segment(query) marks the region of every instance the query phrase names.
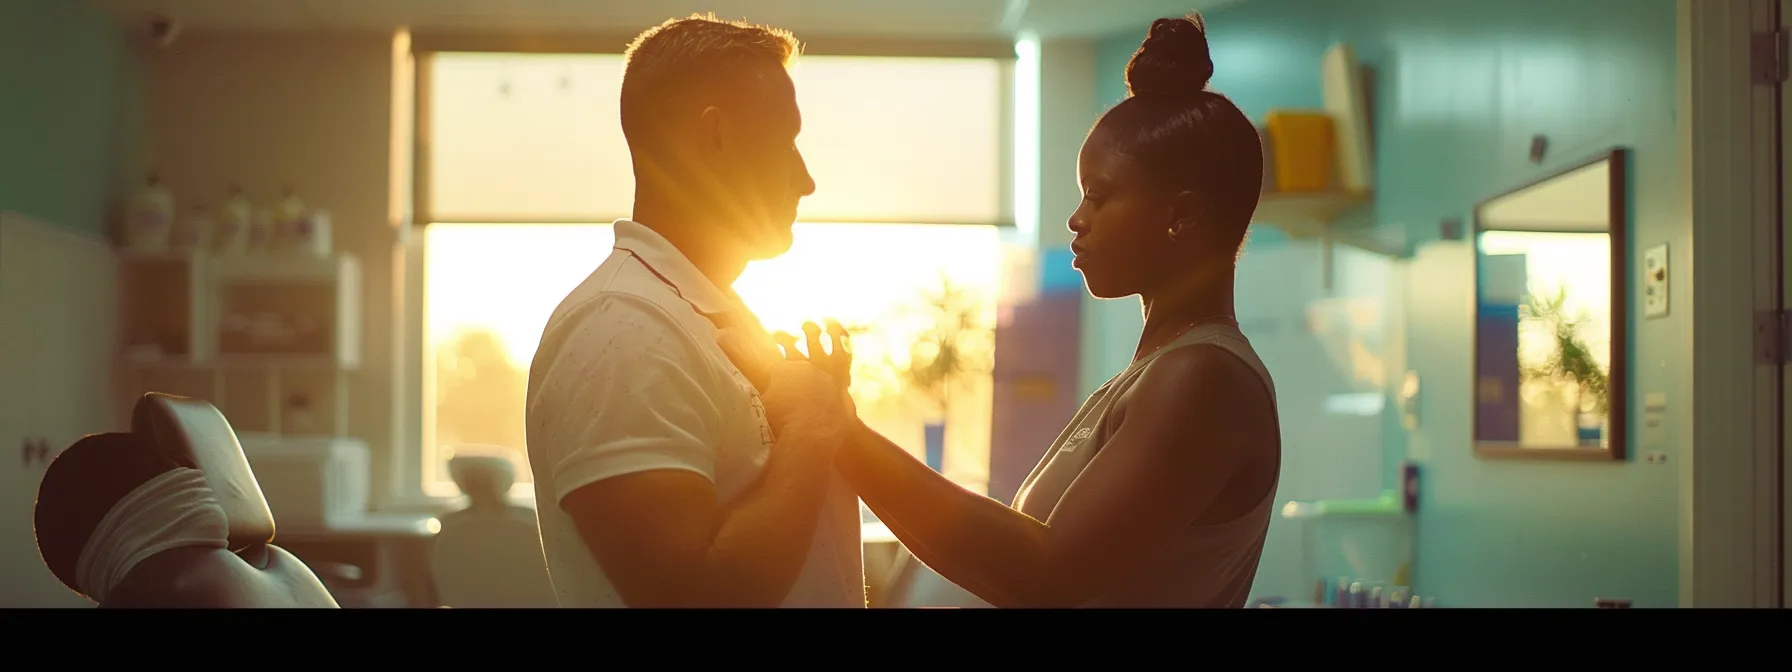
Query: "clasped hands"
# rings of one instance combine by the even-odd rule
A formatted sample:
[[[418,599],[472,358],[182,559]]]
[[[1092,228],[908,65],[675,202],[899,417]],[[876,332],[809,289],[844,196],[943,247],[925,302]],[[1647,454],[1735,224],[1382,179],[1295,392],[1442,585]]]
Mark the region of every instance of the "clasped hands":
[[[787,425],[798,424],[817,431],[846,433],[854,421],[857,412],[848,393],[852,356],[850,336],[837,321],[828,320],[826,330],[812,321],[803,325],[807,353],[797,347],[797,338],[785,332],[772,333],[773,344],[738,330],[724,330],[720,342],[723,351],[750,382],[760,390],[768,421],[775,432],[782,433]]]

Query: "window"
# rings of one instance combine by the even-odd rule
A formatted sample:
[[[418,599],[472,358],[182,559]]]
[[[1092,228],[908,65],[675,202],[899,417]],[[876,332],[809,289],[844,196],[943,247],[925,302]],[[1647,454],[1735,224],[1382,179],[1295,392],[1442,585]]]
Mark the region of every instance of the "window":
[[[805,120],[799,143],[818,182],[817,194],[803,201],[793,250],[779,259],[753,264],[734,286],[769,328],[796,331],[803,320],[829,317],[866,328],[854,338],[857,356],[853,394],[866,421],[919,456],[924,452],[924,426],[946,418],[945,471],[955,482],[980,491],[988,477],[990,387],[987,369],[975,365],[950,386],[925,391],[900,374],[918,352],[925,362],[941,307],[975,324],[965,338],[975,363],[989,362],[1002,253],[999,227],[1011,217],[1006,191],[1004,95],[1007,63],[990,59],[803,56],[793,71]],[[617,121],[622,59],[612,55],[435,53],[425,57],[428,152],[418,185],[425,189],[422,288],[424,353],[422,491],[433,498],[456,495],[446,464],[458,451],[500,451],[517,462],[519,496],[532,490],[524,445],[524,399],[528,366],[546,321],[557,303],[609,253],[612,243],[609,221],[628,216],[634,191],[629,155]],[[960,297],[955,305],[936,307],[943,286]]]
[[[1004,62],[988,59],[807,56],[798,59],[792,70],[805,125],[797,141],[819,185],[815,194],[802,202],[799,218],[807,222],[863,222],[997,224],[1011,219],[1005,194],[1003,94],[1009,80]],[[608,222],[629,215],[633,194],[632,168],[618,119],[623,59],[612,55],[477,54],[441,53],[427,58],[429,146],[427,222]]]

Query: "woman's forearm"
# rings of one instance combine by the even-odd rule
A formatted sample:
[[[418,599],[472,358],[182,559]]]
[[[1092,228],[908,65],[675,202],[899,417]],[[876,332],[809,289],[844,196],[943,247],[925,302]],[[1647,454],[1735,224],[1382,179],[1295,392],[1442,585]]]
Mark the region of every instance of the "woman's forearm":
[[[995,606],[1050,606],[1059,600],[1053,599],[1055,584],[1050,557],[1048,529],[1044,524],[996,500],[963,489],[913,457],[907,451],[859,423],[852,438],[836,457],[836,465],[871,509],[919,560],[946,578]]]

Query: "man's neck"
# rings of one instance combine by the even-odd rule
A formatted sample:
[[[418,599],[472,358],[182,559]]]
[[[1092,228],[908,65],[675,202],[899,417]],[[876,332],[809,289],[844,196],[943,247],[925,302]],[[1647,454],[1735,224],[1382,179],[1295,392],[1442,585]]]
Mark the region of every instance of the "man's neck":
[[[744,270],[747,263],[746,255],[735,245],[728,244],[727,236],[719,234],[727,224],[718,218],[662,205],[663,201],[637,193],[634,221],[652,230],[664,238],[683,255],[718,288],[728,289]]]

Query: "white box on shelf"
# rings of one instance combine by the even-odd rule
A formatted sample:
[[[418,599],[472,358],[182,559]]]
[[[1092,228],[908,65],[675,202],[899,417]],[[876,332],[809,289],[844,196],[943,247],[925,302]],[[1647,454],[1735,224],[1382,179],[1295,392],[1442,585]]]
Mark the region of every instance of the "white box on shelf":
[[[239,439],[279,527],[324,527],[365,517],[369,504],[370,458],[368,446],[358,439],[326,436],[302,437],[244,433]]]

